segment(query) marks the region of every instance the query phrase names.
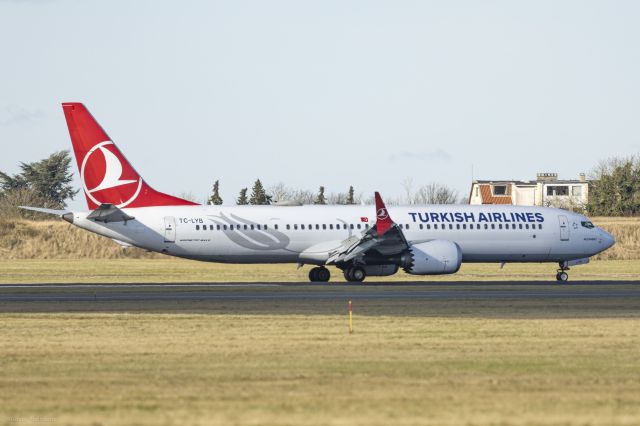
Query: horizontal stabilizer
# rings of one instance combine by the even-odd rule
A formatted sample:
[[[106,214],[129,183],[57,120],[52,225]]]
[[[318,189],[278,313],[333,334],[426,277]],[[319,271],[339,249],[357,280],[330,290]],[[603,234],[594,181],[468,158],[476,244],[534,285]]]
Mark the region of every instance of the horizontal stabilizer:
[[[51,209],[35,207],[25,206],[18,206],[19,208],[27,210],[32,211],[43,213],[56,215],[61,216],[65,214],[71,212],[68,210],[63,210]]]
[[[98,222],[102,222],[106,223],[111,222],[126,222],[135,219],[135,217],[128,215],[123,211],[118,208],[112,204],[101,204],[98,208],[90,213],[86,218]]]

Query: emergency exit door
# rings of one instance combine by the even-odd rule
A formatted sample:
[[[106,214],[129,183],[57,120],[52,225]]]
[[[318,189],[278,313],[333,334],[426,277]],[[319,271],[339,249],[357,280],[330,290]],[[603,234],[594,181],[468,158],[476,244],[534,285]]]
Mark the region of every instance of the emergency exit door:
[[[164,242],[171,242],[171,243],[175,242],[176,232],[176,221],[174,217],[164,217]]]
[[[568,241],[569,239],[569,226],[567,217],[564,215],[559,215],[558,218],[559,218],[560,236],[560,240],[563,241]]]

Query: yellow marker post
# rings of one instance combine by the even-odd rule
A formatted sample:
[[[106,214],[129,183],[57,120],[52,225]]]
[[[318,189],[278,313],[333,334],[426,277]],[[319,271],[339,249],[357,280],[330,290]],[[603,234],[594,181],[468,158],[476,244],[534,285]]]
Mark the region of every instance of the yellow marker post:
[[[352,334],[353,334],[353,330],[352,311],[352,302],[353,301],[349,300],[348,305],[349,323],[349,333]]]

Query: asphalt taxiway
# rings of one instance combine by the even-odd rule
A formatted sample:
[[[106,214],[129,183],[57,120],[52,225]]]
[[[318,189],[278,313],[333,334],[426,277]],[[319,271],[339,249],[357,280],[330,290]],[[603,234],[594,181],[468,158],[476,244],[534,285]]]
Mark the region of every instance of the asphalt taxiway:
[[[421,300],[501,299],[590,298],[620,298],[640,300],[640,281],[584,281],[559,284],[535,281],[506,282],[502,281],[486,282],[384,283],[350,284],[270,283],[199,283],[181,284],[161,283],[125,284],[46,284],[0,285],[0,303],[25,302],[75,302],[98,301],[112,302],[125,301],[189,301],[212,300],[279,300],[284,301],[307,300],[342,300],[347,299],[364,300],[369,299],[382,300],[404,299]]]

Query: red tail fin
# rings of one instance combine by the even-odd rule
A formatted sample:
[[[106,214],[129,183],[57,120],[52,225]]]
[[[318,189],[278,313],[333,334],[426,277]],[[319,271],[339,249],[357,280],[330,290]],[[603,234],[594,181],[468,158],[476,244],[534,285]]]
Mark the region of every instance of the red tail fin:
[[[378,235],[381,236],[389,230],[394,223],[390,217],[386,207],[379,193],[375,192],[376,215],[377,219],[376,224],[376,230]]]
[[[62,103],[63,108],[88,206],[92,211],[102,204],[112,204],[118,207],[136,207],[192,205],[196,203],[156,191],[148,185],[130,164],[82,103]]]

